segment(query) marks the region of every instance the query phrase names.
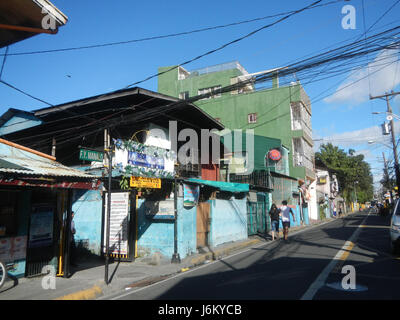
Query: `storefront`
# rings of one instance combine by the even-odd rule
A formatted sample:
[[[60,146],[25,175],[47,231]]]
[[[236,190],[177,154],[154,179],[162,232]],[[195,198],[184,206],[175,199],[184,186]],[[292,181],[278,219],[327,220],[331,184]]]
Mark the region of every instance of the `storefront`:
[[[64,166],[56,162],[54,158],[27,148],[2,140],[0,146],[0,260],[14,263],[14,269],[10,273],[17,277],[41,275],[44,266],[52,265],[59,276],[68,276],[69,260],[69,234],[71,219],[73,191],[77,189],[97,189],[101,183],[94,177]]]

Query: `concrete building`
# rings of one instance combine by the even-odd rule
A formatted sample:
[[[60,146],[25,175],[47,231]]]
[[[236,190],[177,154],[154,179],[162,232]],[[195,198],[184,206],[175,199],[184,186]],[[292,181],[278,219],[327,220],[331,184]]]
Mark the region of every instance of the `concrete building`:
[[[271,86],[267,88],[260,88],[255,84],[238,85],[236,89],[229,92],[221,92],[222,88],[240,83],[266,71],[250,74],[237,62],[230,62],[197,70],[189,71],[179,67],[167,72],[171,67],[159,67],[158,90],[161,93],[187,100],[200,95],[208,94],[210,95],[194,103],[224,125],[225,128],[234,129],[254,129],[255,135],[279,139],[283,145],[287,147],[289,160],[289,175],[297,179],[300,184],[309,192],[310,185],[315,181],[314,164],[314,157],[311,120],[312,113],[310,101],[302,86],[299,82],[292,82],[288,85],[279,86],[279,74],[277,70],[269,71],[274,74]],[[312,200],[309,196],[306,201]]]

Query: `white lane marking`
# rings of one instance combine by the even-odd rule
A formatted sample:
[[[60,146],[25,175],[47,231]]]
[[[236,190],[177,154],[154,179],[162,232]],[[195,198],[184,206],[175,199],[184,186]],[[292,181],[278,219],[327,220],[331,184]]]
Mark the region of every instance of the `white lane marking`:
[[[303,295],[300,300],[312,300],[315,295],[321,287],[325,285],[326,280],[331,272],[344,255],[348,252],[348,247],[352,248],[361,230],[360,226],[364,224],[367,218],[369,217],[370,213],[364,218],[363,222],[359,225],[350,238],[337,253],[331,261],[320,274]]]

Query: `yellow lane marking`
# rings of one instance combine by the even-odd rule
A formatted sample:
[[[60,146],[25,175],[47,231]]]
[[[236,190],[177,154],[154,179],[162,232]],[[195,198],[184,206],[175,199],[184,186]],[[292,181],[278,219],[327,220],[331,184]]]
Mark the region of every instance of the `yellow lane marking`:
[[[98,286],[96,285],[91,288],[86,290],[79,291],[71,294],[70,294],[54,299],[56,300],[89,300],[94,298],[98,295],[102,293],[102,289]]]
[[[376,226],[372,225],[361,225],[358,227],[363,228],[390,228],[390,226],[384,226],[374,225]]]
[[[348,241],[342,249],[343,253],[338,257],[338,260],[342,260],[342,261],[346,260],[351,252],[351,251],[354,247],[355,244],[353,242],[349,241]]]

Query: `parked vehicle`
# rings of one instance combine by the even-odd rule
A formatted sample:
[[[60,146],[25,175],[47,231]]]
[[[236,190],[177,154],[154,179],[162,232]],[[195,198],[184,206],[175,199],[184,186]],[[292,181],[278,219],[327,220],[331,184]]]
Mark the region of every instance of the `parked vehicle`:
[[[391,249],[393,253],[398,253],[400,248],[400,201],[397,200],[395,205],[391,219],[390,230],[390,241]]]

